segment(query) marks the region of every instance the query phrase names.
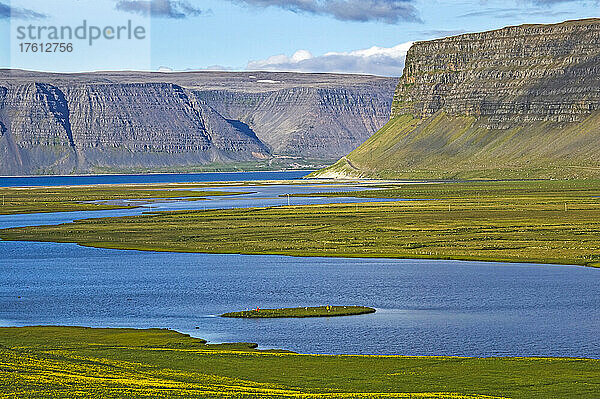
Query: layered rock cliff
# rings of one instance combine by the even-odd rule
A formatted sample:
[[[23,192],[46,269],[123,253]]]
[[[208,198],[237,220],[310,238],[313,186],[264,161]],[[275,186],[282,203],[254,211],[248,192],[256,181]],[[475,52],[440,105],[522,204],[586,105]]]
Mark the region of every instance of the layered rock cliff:
[[[524,25],[487,32],[463,35],[414,44],[408,53],[405,70],[396,90],[390,123],[363,145],[325,172],[322,176],[422,177],[450,178],[455,177],[570,177],[600,175],[600,45],[600,19],[589,19],[550,25]]]
[[[275,155],[289,155],[305,158],[333,159],[355,148],[386,122],[389,116],[395,79],[365,76],[268,73],[127,73],[51,74],[0,70],[0,175],[48,173],[73,173],[107,171],[134,168],[149,170],[175,166],[179,167],[194,166],[215,162],[227,163],[267,159]]]
[[[349,152],[362,143],[387,122],[389,116],[393,89],[386,84],[357,87],[323,88],[315,87],[297,87],[257,93],[245,93],[228,90],[222,91],[197,91],[198,97],[229,118],[242,121],[252,128],[256,134],[275,154],[304,157],[326,159],[336,158]]]

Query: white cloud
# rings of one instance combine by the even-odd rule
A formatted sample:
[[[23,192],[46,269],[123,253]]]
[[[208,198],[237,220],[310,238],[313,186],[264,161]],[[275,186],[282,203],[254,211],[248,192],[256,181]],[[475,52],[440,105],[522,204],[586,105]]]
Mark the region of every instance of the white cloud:
[[[249,61],[246,70],[312,72],[360,73],[387,76],[401,76],[404,66],[406,54],[413,42],[406,42],[390,48],[382,47],[376,47],[346,52],[330,52],[316,57],[306,50],[299,50],[290,57],[286,55],[275,55],[263,60]]]

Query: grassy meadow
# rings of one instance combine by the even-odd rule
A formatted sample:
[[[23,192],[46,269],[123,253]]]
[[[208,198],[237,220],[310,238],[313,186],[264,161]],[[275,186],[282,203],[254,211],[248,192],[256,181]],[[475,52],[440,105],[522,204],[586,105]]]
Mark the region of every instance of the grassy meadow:
[[[546,398],[596,398],[600,388],[600,365],[599,360],[547,358],[483,358],[303,355],[274,351],[262,352],[247,344],[206,345],[205,341],[168,330],[94,329],[75,327],[27,327],[23,328],[0,328],[0,398],[75,398],[79,397],[130,398],[280,398],[284,399],[319,398],[413,398],[477,399],[490,398],[536,399]]]
[[[127,217],[83,220],[63,225],[19,228],[0,231],[0,238],[10,240],[68,242],[95,247],[160,251],[216,253],[269,254],[307,256],[414,258],[546,263],[600,266],[600,182],[593,180],[570,181],[467,182],[461,183],[390,184],[384,190],[371,190],[358,193],[321,194],[328,196],[358,196],[393,200],[387,202],[222,210],[164,212]],[[392,201],[403,198],[411,201]]]

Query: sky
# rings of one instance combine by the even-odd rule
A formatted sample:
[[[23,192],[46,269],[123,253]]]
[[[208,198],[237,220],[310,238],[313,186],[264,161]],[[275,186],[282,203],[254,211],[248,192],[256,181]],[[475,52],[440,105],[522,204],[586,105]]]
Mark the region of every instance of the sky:
[[[528,23],[554,23],[572,19],[599,17],[600,2],[595,0],[293,0],[0,0],[0,67],[59,72],[106,70],[148,70],[155,71],[220,70],[240,71],[249,70],[361,73],[389,76],[401,76],[407,50],[413,42]]]

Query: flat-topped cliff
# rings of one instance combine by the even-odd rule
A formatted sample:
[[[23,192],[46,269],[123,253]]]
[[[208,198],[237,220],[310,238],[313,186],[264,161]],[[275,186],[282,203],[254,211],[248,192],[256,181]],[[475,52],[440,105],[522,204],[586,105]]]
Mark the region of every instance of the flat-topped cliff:
[[[395,92],[391,121],[364,144],[321,175],[389,177],[571,177],[600,175],[600,39],[600,19],[587,19],[552,25],[522,25],[488,32],[468,34],[414,44],[408,52],[405,70]]]
[[[175,167],[185,168],[212,163],[233,163],[268,159],[276,154],[301,158],[334,159],[354,149],[388,121],[396,79],[368,76],[323,74],[191,72],[187,73],[107,72],[73,74],[57,74],[10,70],[0,70],[0,175],[19,174],[99,172],[135,168],[147,170]]]

